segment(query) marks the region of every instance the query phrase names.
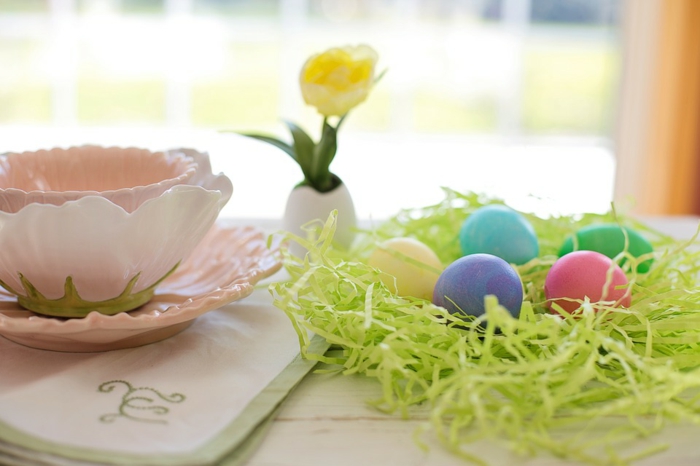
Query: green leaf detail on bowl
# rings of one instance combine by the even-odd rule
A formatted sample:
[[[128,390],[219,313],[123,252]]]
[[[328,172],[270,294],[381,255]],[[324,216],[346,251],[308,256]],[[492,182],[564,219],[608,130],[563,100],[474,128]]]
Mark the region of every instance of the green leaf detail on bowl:
[[[64,286],[64,296],[57,299],[48,299],[40,292],[20,272],[19,277],[26,294],[20,294],[0,279],[0,285],[9,292],[17,296],[18,302],[22,307],[39,314],[65,318],[84,317],[94,311],[108,316],[135,309],[149,301],[153,297],[156,287],[176,270],[180,263],[180,261],[163,276],[150,286],[136,293],[131,292],[140,276],[140,272],[130,280],[122,293],[116,297],[102,301],[88,301],[81,298],[73,282],[72,275],[66,278]]]

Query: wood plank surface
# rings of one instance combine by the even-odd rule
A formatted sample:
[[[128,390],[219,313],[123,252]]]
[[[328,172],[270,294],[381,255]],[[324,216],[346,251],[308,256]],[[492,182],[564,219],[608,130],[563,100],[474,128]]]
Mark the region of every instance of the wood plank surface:
[[[422,450],[414,439],[417,431],[426,425],[427,409],[411,410],[411,420],[405,420],[397,415],[387,415],[369,406],[365,401],[377,398],[380,394],[379,384],[374,380],[361,376],[349,376],[312,373],[303,381],[286,402],[262,444],[248,462],[246,466],[375,466],[461,466],[470,464],[449,452],[430,431],[418,435],[428,448],[427,452]],[[659,433],[630,443],[618,450],[621,456],[628,456],[654,445],[669,446],[665,451],[635,462],[637,466],[700,466],[700,426],[672,424]],[[492,466],[563,466],[577,463],[542,454],[532,457],[523,457],[513,454],[502,441],[493,440],[479,442],[470,446],[469,451],[481,456]]]

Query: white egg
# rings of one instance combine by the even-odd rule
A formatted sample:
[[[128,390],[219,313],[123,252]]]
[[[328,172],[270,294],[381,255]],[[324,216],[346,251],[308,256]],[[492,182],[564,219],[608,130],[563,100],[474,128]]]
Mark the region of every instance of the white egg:
[[[438,256],[426,245],[416,239],[402,237],[388,240],[380,244],[375,250],[368,261],[369,265],[382,271],[381,280],[392,291],[401,296],[411,296],[428,300],[432,300],[433,290],[443,268]]]

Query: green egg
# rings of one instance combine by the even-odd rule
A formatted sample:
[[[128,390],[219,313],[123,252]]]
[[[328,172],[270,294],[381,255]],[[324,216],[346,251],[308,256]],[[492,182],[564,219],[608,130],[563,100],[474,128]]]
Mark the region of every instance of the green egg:
[[[616,224],[599,224],[585,227],[581,229],[575,234],[577,243],[575,248],[574,243],[573,236],[567,238],[558,253],[560,257],[575,250],[589,250],[599,252],[610,258],[614,258],[624,250],[625,242],[625,237],[622,228],[627,232],[629,242],[628,251],[632,256],[637,257],[652,252],[653,248],[649,241],[635,231],[627,227],[621,227]],[[654,260],[650,259],[638,264],[637,269],[637,273],[646,273]],[[620,265],[624,264],[624,259]]]

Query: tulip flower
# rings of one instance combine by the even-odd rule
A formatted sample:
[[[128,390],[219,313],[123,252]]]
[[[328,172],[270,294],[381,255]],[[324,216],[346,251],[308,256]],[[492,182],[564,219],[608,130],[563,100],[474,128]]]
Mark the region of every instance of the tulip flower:
[[[304,176],[301,186],[309,186],[319,192],[330,192],[343,182],[329,169],[337,151],[337,133],[349,111],[364,101],[381,75],[375,78],[375,72],[378,55],[372,48],[366,45],[331,48],[322,53],[311,56],[302,67],[299,78],[302,96],[307,104],[315,107],[323,117],[321,139],[316,143],[302,128],[291,122],[285,122],[291,133],[293,141],[291,144],[274,137],[264,135],[245,133],[246,136],[272,144],[287,153],[300,167]],[[335,125],[331,125],[330,118],[336,119]]]

